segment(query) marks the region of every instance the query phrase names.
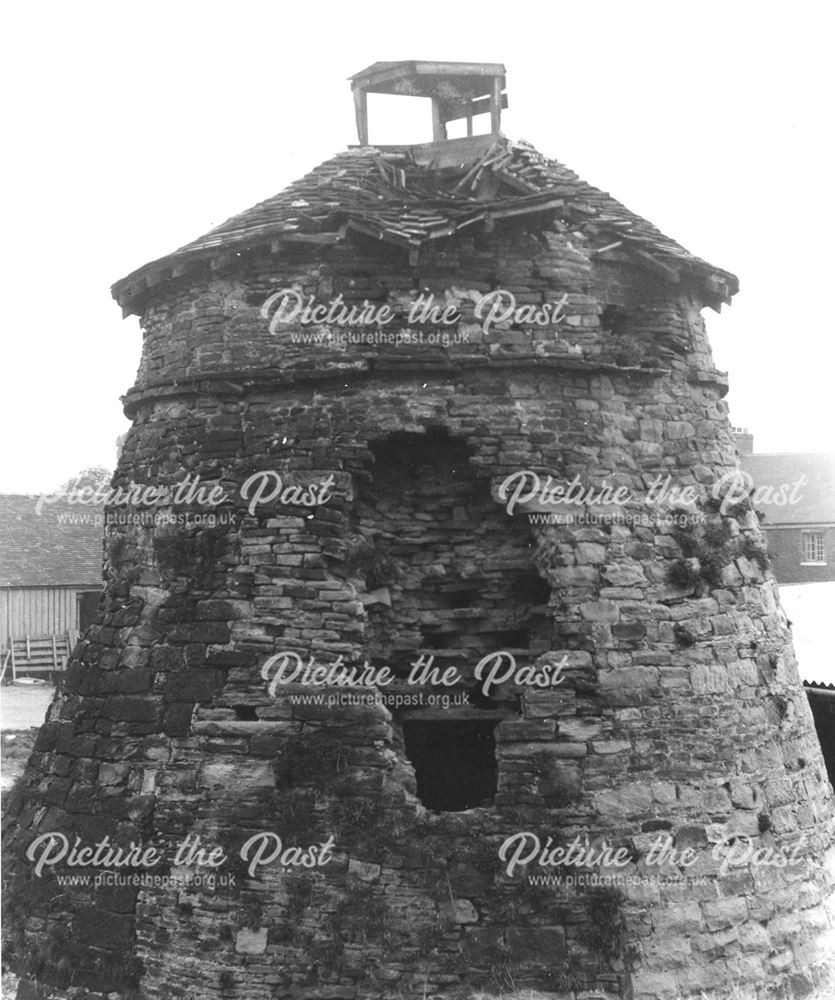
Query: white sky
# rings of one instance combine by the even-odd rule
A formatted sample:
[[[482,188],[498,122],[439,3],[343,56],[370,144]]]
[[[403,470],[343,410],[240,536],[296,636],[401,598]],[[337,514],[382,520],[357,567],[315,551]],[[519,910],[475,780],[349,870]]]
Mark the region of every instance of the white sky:
[[[756,450],[832,450],[832,302],[833,216],[831,134],[833,85],[830,18],[825,3],[668,2],[422,3],[269,3],[256,0],[30,3],[7,6],[2,73],[6,100],[4,316],[0,418],[3,435],[0,493],[52,489],[84,466],[115,463],[115,438],[128,427],[118,399],[133,383],[142,345],[137,318],[122,321],[108,287],[127,272],[188,242],[232,215],[271,195],[356,139],[348,76],[377,60],[413,59],[505,62],[510,106],[502,120],[509,137],[529,140],[626,204],[698,255],[739,275],[743,289],[721,316],[705,310],[718,367],[731,372],[731,420],[754,431]],[[432,132],[428,120],[410,122],[406,110],[370,134],[372,141],[426,141]]]

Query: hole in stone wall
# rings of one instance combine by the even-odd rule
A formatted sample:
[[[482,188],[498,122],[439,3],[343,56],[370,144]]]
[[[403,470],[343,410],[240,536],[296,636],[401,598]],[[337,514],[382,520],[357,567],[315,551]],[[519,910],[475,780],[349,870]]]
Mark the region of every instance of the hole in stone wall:
[[[443,595],[445,598],[447,606],[451,609],[458,609],[470,607],[477,604],[479,597],[479,590],[476,588],[469,588],[445,591]]]
[[[466,720],[432,721],[405,720],[403,726],[406,753],[415,770],[418,796],[427,808],[436,811],[461,811],[479,806],[490,806],[496,791],[495,720]]]
[[[600,324],[602,329],[606,332],[615,336],[622,335],[627,332],[629,323],[629,315],[626,309],[617,305],[609,304],[604,309],[600,316]]]
[[[465,681],[472,678],[474,667],[484,656],[505,646],[536,656],[548,649],[553,635],[553,620],[548,611],[551,589],[532,564],[535,546],[529,530],[521,519],[510,518],[492,496],[490,479],[482,474],[469,443],[440,426],[430,426],[423,433],[399,432],[367,444],[372,458],[357,477],[359,485],[353,513],[354,560],[345,570],[371,590],[368,567],[372,550],[375,563],[389,567],[389,604],[380,616],[366,603],[365,637],[367,654],[391,664],[403,652],[442,652],[460,670]]]
[[[258,717],[254,706],[246,705],[234,705],[233,709],[235,713],[236,720],[241,721],[257,721]]]
[[[517,579],[514,589],[514,595],[516,600],[534,607],[542,607],[548,605],[551,595],[551,588],[549,583],[537,572],[523,574]]]

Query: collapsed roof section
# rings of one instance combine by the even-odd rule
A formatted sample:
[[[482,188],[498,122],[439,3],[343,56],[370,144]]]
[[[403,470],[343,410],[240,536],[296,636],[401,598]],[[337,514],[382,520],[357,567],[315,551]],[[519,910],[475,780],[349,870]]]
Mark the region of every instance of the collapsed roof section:
[[[498,134],[412,145],[351,148],[327,161],[277,195],[233,217],[192,243],[131,273],[113,286],[112,293],[126,315],[140,312],[146,291],[151,287],[208,264],[218,269],[243,253],[269,246],[275,253],[294,244],[328,246],[348,240],[354,231],[409,250],[416,265],[420,247],[478,226],[489,231],[497,220],[529,215],[538,227],[546,228],[553,216],[583,231],[593,255],[603,258],[614,250],[628,255],[633,261],[672,283],[687,282],[697,287],[704,302],[717,309],[739,289],[736,277],[698,258],[604,192],[582,181],[572,170],[543,156],[527,142],[514,142]]]

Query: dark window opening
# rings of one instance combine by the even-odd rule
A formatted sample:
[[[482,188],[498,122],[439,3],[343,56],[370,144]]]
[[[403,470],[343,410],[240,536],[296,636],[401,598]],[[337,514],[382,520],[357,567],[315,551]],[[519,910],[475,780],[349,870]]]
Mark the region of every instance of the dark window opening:
[[[381,487],[394,486],[400,493],[427,486],[426,475],[433,476],[436,469],[451,478],[453,482],[472,474],[470,462],[471,451],[464,441],[450,436],[446,429],[432,427],[422,434],[397,432],[382,440],[370,442],[368,447],[375,460],[370,493],[376,493]],[[436,482],[431,485],[439,497],[448,498],[448,484]]]
[[[622,307],[610,304],[605,307],[600,317],[600,323],[601,327],[604,331],[616,336],[622,335],[627,332],[629,317],[628,312]]]
[[[437,721],[410,721],[403,722],[406,754],[415,769],[418,796],[427,808],[436,811],[461,811],[479,806],[491,805],[496,791],[495,721],[463,720]]]
[[[254,706],[246,705],[234,705],[233,709],[235,713],[236,720],[241,721],[257,721],[258,717]]]

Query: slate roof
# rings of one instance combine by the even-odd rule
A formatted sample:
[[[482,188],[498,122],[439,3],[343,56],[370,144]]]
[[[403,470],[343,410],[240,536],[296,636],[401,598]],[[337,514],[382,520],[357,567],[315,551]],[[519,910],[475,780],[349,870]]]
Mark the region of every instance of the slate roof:
[[[94,521],[101,508],[80,507],[63,501],[43,505],[40,515],[36,510],[38,497],[27,495],[0,495],[0,587],[60,586],[65,585],[97,585],[101,583],[104,527],[93,523],[74,523],[84,518]]]
[[[328,245],[345,241],[351,229],[412,250],[472,226],[511,216],[551,211],[588,235],[593,253],[626,252],[634,260],[675,283],[686,277],[703,287],[706,302],[716,308],[739,290],[737,278],[697,257],[609,195],[583,181],[569,168],[542,155],[527,142],[514,142],[498,134],[408,146],[358,147],[337,154],[277,195],[233,217],[188,245],[135,271],[115,284],[111,292],[126,314],[139,311],[145,289],[220,256],[239,254],[259,246],[301,243]]]
[[[765,498],[765,490],[770,487],[777,491],[782,485],[791,486],[802,479],[796,490],[797,502],[779,506],[775,503],[754,503],[767,514],[763,526],[817,524],[826,523],[835,524],[835,453],[765,453],[741,455],[742,470],[750,474],[755,488],[759,487]]]

